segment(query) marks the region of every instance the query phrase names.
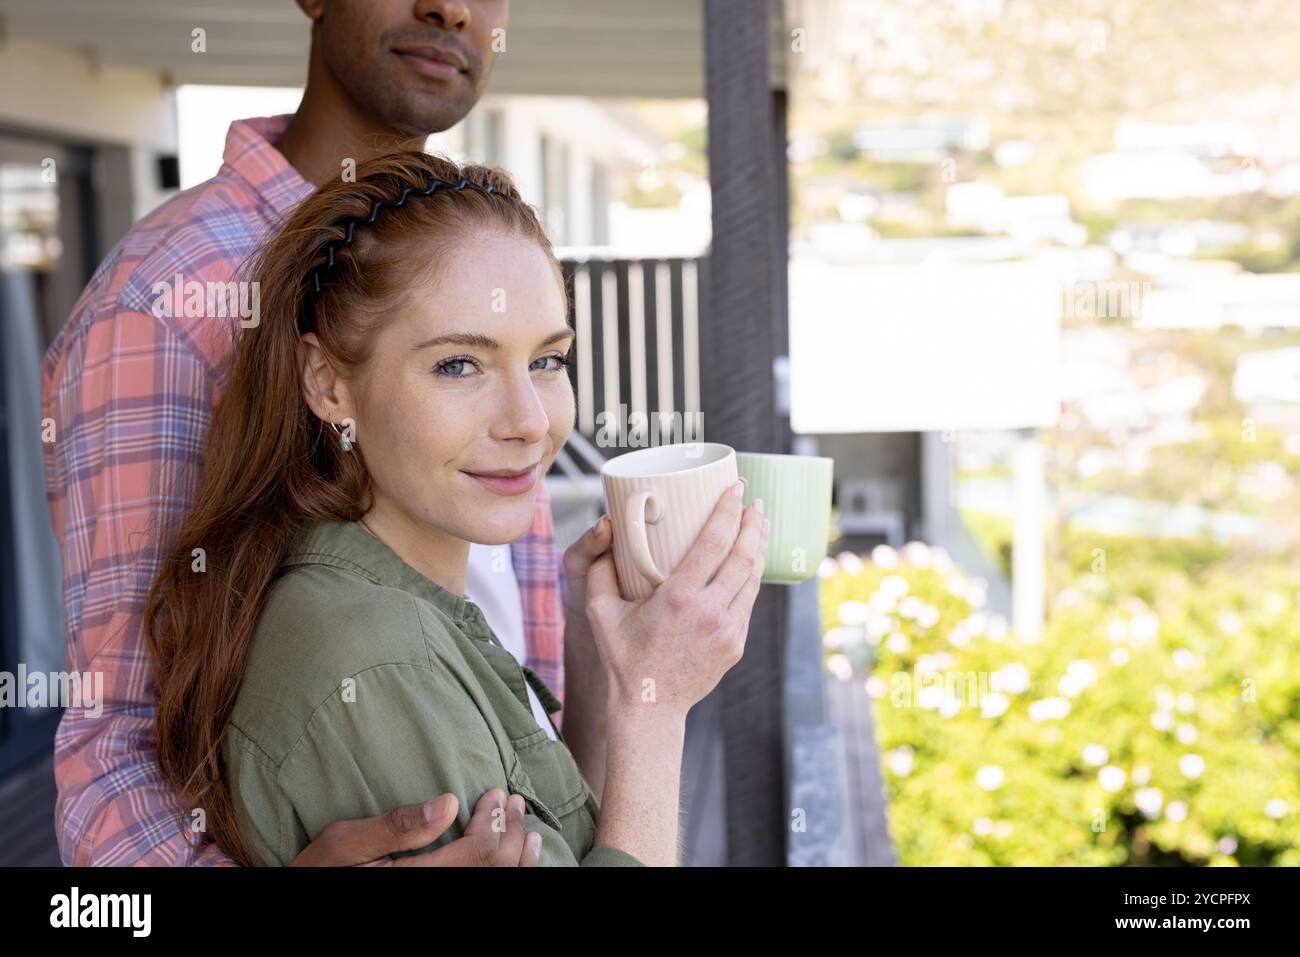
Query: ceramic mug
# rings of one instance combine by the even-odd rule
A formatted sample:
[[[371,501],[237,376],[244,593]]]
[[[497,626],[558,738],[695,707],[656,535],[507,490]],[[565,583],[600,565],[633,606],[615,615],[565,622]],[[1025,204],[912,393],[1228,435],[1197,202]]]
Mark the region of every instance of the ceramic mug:
[[[607,461],[601,470],[606,509],[613,524],[613,548],[615,567],[621,594],[627,600],[645,599],[674,571],[699,534],[722,494],[738,481],[737,456],[731,447],[715,443],[687,443],[658,446],[629,452]]]
[[[737,466],[740,476],[746,480],[745,506],[756,498],[762,499],[770,527],[763,583],[794,584],[814,576],[827,551],[829,533],[834,459],[823,457],[754,453],[737,453]]]

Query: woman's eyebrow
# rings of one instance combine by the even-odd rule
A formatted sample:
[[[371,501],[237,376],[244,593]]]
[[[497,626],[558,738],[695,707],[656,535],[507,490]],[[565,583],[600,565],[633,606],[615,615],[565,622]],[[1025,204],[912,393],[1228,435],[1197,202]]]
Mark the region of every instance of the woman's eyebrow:
[[[466,333],[451,333],[429,339],[414,346],[412,352],[428,347],[447,344],[453,344],[490,350],[500,349],[500,343],[496,340],[482,334],[465,332]],[[574,330],[567,328],[555,332],[550,335],[539,344],[539,348],[544,347],[574,336]]]

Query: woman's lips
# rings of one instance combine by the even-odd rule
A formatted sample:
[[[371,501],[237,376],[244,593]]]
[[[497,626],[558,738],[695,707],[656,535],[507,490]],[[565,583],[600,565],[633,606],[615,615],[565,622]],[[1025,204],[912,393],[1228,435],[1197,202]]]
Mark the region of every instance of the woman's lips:
[[[537,465],[522,472],[506,474],[487,474],[464,471],[465,474],[496,494],[507,496],[518,495],[530,491],[536,482]]]
[[[423,75],[443,79],[453,79],[460,75],[462,71],[457,66],[413,52],[396,51],[398,56],[415,70]]]

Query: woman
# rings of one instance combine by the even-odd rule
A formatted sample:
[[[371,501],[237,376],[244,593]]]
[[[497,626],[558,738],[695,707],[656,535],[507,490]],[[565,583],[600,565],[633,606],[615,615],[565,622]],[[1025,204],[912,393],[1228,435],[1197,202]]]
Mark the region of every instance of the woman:
[[[511,794],[491,823],[517,859],[545,864],[676,864],[677,801],[685,715],[739,658],[760,576],[767,532],[758,510],[725,493],[684,565],[644,603],[624,603],[617,594],[605,519],[564,556],[569,579],[568,663],[607,741],[603,760],[589,765],[599,802],[563,740],[539,724],[531,700],[558,711],[556,697],[497,641],[464,590],[469,543],[511,543],[530,528],[537,488],[574,422],[574,398],[565,368],[572,343],[562,273],[536,216],[504,173],[407,151],[364,164],[355,181],[330,183],[300,205],[259,254],[260,324],[244,332],[231,377],[214,416],[198,499],[148,596],[145,621],[159,687],[159,764],[193,809],[186,816],[241,864],[286,864],[328,825],[451,791],[462,811],[441,844],[476,826],[465,811],[487,793]],[[714,611],[690,628],[664,627],[703,594]],[[566,738],[600,732],[565,721]]]

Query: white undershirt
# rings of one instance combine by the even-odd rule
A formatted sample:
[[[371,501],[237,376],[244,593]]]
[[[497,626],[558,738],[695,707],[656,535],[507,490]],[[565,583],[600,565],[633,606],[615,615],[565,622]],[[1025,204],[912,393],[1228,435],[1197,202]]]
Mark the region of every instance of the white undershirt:
[[[523,665],[527,664],[523,617],[522,598],[515,574],[509,545],[488,546],[470,543],[466,583],[466,597],[480,608],[488,625],[504,647]],[[557,739],[552,723],[531,685],[525,680],[526,689],[533,714],[539,726],[553,740]]]

